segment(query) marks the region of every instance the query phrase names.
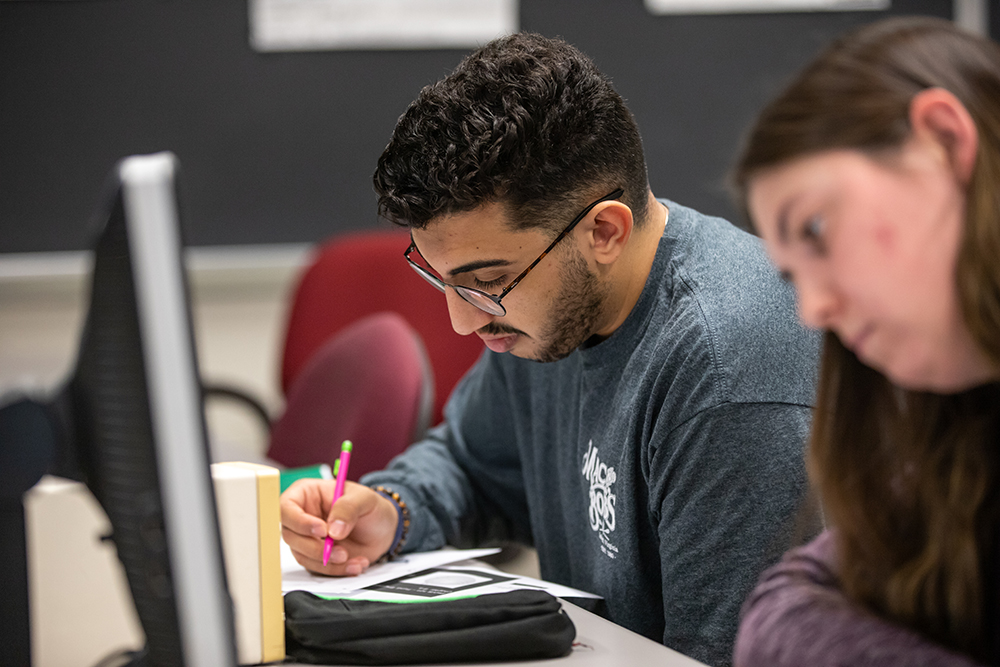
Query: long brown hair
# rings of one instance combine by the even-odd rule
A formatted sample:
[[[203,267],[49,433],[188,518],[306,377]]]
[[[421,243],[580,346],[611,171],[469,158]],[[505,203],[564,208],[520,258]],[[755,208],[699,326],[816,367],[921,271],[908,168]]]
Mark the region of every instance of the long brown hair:
[[[995,563],[1000,525],[1000,386],[993,384],[949,396],[902,390],[876,371],[862,364],[831,332],[826,334],[808,465],[828,522],[835,528],[839,559],[838,572],[845,592],[860,603],[952,647],[982,659],[997,659],[995,630],[998,583]],[[962,31],[946,20],[907,17],[877,22],[847,35],[830,46],[764,109],[749,135],[732,177],[745,206],[746,187],[761,170],[834,148],[859,150],[876,157],[901,146],[909,135],[909,103],[920,90],[939,86],[953,93],[968,110],[977,127],[979,145],[975,166],[966,194],[966,222],[955,277],[965,320],[976,342],[994,363],[1000,362],[1000,47]]]

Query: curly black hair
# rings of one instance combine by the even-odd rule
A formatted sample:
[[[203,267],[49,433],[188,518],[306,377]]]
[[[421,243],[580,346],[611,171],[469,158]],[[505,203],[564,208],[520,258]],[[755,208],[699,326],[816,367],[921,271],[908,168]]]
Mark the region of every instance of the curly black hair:
[[[500,203],[514,228],[559,227],[587,203],[620,187],[626,191],[621,200],[631,207],[638,226],[646,219],[648,183],[641,141],[635,120],[619,94],[588,57],[564,41],[530,33],[521,33],[494,40],[467,56],[449,76],[423,89],[400,118],[373,176],[380,216],[400,225],[420,229],[437,216],[469,211],[485,204]]]

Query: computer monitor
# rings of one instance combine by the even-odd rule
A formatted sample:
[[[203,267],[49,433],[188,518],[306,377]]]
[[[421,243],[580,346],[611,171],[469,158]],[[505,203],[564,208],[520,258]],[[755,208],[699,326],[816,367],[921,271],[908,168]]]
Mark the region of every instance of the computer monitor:
[[[227,590],[211,477],[205,423],[182,256],[176,192],[177,159],[169,153],[127,157],[113,171],[100,231],[94,249],[91,297],[74,371],[63,389],[50,403],[9,405],[0,416],[0,462],[26,458],[29,478],[40,470],[39,457],[47,456],[45,471],[85,481],[110,518],[112,534],[146,638],[145,648],[132,664],[156,666],[176,665],[213,667],[236,664],[232,603]],[[17,452],[17,447],[35,447],[33,455]]]

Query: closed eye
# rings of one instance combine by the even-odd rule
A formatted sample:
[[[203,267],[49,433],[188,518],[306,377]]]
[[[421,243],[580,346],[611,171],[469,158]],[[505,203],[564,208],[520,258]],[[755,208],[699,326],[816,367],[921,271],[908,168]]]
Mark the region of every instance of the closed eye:
[[[816,251],[820,253],[824,252],[826,247],[825,242],[825,233],[826,229],[825,220],[822,216],[816,215],[807,220],[800,230],[799,237]]]
[[[473,281],[478,289],[485,290],[495,289],[502,286],[506,280],[506,276],[502,276],[496,279],[488,281],[482,281],[474,277],[473,276]]]

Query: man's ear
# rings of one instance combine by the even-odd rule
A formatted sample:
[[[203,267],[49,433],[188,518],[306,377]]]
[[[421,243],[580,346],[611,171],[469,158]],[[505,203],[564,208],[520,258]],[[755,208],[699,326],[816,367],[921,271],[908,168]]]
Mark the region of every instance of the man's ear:
[[[920,92],[911,100],[909,113],[911,130],[916,138],[931,139],[943,148],[955,174],[961,184],[966,185],[971,177],[975,163],[978,146],[978,132],[974,121],[965,106],[950,92],[942,88],[930,88]]]
[[[595,260],[601,264],[612,264],[620,255],[628,241],[633,230],[634,222],[631,209],[623,203],[616,201],[608,201],[599,205],[593,218],[593,222],[587,229],[588,237]]]

